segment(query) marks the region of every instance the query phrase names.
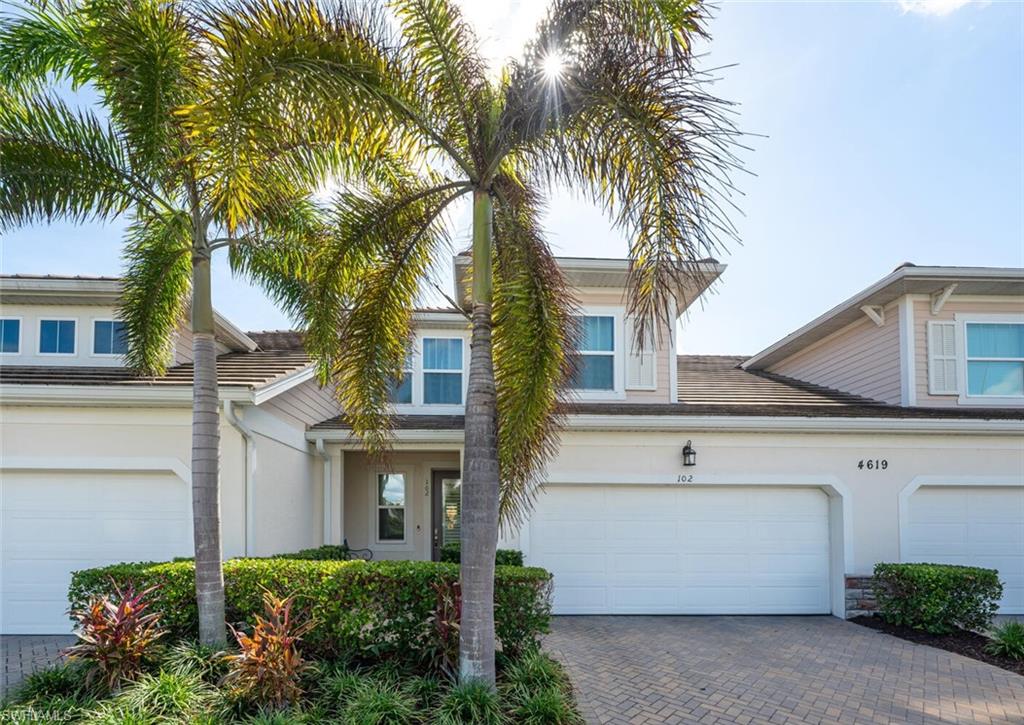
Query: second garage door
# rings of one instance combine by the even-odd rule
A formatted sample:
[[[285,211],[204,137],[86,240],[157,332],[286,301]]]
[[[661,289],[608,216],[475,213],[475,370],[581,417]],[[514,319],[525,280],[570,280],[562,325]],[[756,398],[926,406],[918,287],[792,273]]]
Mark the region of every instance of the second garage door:
[[[550,484],[540,496],[530,526],[529,542],[530,564],[547,568],[554,573],[554,611],[563,614],[712,614],[829,613],[829,508],[827,495],[818,488],[781,487],[555,486]]]

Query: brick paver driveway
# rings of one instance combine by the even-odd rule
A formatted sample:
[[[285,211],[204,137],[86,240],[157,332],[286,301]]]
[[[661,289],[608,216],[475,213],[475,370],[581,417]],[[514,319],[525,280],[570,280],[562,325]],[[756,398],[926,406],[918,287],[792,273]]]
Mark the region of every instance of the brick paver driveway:
[[[922,723],[1024,723],[1024,677],[952,653],[911,643],[831,617],[712,617],[556,616],[544,646],[566,665],[585,716],[592,723]]]
[[[60,657],[61,650],[74,642],[75,637],[66,635],[0,635],[0,701],[12,691],[26,675],[55,663]]]

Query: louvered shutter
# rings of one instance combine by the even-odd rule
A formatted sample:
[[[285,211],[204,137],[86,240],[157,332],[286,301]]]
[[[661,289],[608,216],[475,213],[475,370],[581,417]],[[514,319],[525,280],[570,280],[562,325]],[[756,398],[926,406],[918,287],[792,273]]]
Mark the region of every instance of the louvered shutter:
[[[928,371],[929,393],[935,395],[958,394],[958,377],[955,326],[955,322],[946,322],[928,321]]]
[[[656,388],[655,369],[656,360],[652,326],[648,326],[646,345],[642,351],[637,348],[635,342],[635,331],[632,318],[627,318],[625,325],[625,339],[629,352],[626,357],[626,389],[652,389]]]

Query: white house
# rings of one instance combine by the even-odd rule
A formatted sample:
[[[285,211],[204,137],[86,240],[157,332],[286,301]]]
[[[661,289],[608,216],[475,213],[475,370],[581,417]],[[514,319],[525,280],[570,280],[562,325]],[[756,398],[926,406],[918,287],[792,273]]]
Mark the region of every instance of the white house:
[[[1004,613],[1024,613],[1024,269],[903,267],[751,358],[688,355],[673,326],[644,352],[634,351],[624,299],[628,263],[622,260],[561,259],[583,307],[582,373],[560,449],[529,523],[501,543],[521,548],[528,562],[554,571],[556,613],[846,613],[860,604],[846,593],[847,578],[868,575],[877,561],[940,561],[997,567],[1005,584]],[[122,367],[116,279],[7,276],[0,286],[0,633],[67,632],[65,595],[70,571],[120,560],[158,560],[190,555],[190,343],[185,328],[175,338],[173,365],[161,379],[140,379]],[[297,334],[285,331],[245,333],[219,318],[223,544],[225,557],[270,555],[344,540],[381,558],[429,559],[459,532],[459,473],[468,350],[466,319],[455,309],[420,310],[412,365],[394,395],[398,446],[386,465],[371,462],[347,429],[331,391],[319,388]],[[691,304],[725,268],[708,260],[701,281],[676,296]],[[456,296],[464,297],[468,258],[455,257]],[[686,466],[681,451],[689,443],[697,458]]]

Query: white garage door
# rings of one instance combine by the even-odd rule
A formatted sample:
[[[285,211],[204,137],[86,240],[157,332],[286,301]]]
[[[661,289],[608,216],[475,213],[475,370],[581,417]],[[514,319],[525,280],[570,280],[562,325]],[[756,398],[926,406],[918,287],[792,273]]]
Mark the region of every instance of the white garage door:
[[[1024,487],[932,487],[921,487],[910,497],[902,543],[902,560],[908,562],[927,562],[979,566],[998,569],[1004,588],[1001,612],[1024,614]]]
[[[629,614],[829,613],[829,500],[821,489],[774,487],[551,486],[540,496],[530,526],[530,562],[554,572],[554,611],[566,614],[610,613]]]
[[[71,571],[123,561],[159,560],[192,555],[189,485],[170,473],[75,472],[2,472],[0,476],[0,630],[4,634],[61,633],[70,631],[66,597]]]

